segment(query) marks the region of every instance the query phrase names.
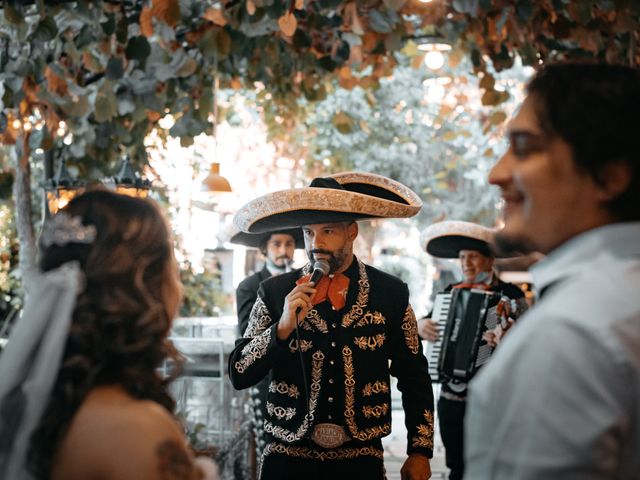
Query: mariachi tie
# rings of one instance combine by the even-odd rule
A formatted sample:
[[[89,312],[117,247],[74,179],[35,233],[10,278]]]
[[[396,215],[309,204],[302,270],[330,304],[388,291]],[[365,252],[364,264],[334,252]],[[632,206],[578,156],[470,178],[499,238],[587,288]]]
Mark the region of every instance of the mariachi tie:
[[[350,281],[348,277],[340,272],[335,274],[327,275],[323,276],[316,286],[316,292],[312,299],[312,304],[316,305],[326,300],[329,300],[334,310],[341,310],[345,304]],[[297,280],[296,284],[307,283],[312,275],[306,275]]]

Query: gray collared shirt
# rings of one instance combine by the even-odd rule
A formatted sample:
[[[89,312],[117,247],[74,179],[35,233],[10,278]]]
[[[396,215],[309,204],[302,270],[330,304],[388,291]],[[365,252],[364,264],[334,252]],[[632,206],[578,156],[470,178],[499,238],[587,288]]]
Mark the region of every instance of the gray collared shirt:
[[[640,479],[640,222],[615,224],[588,231],[565,243],[532,269],[532,275],[538,291],[549,286],[543,299],[520,320],[497,350],[491,361],[470,384],[469,404],[465,424],[466,480],[565,480]]]

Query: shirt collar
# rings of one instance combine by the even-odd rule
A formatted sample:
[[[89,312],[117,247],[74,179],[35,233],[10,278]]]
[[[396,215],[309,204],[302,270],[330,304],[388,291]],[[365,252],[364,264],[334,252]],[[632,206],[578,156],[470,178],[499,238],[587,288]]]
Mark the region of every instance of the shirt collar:
[[[342,273],[348,277],[351,279],[349,280],[357,281],[359,276],[358,273],[359,270],[357,257],[354,255],[351,263],[349,267],[343,272]]]
[[[589,230],[572,238],[551,252],[548,256],[531,267],[530,271],[535,287],[539,291],[552,284],[579,273],[586,269],[594,269],[594,265],[601,263],[605,264],[634,257],[640,257],[640,222],[629,222],[625,223],[616,223]]]
[[[267,260],[265,264],[266,267],[272,276],[276,276],[286,272],[286,267],[279,267],[272,263],[271,261]]]

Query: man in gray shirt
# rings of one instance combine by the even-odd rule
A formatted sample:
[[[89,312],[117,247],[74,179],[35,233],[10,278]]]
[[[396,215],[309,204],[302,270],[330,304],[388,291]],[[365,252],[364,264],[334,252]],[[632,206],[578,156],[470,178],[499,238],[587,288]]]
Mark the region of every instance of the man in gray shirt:
[[[490,363],[471,381],[465,429],[466,479],[517,480],[640,479],[640,113],[640,75],[637,70],[621,66],[560,64],[544,67],[528,85],[528,95],[509,127],[510,148],[490,172],[489,181],[501,189],[504,205],[505,227],[496,239],[506,248],[540,251],[548,256],[531,270],[540,299],[499,346]]]

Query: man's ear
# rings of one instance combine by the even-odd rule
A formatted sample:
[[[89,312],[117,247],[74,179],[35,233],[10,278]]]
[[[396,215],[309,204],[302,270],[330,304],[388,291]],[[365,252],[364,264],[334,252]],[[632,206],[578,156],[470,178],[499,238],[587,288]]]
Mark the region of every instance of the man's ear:
[[[628,162],[624,161],[616,161],[606,164],[601,171],[599,177],[599,192],[598,199],[604,202],[608,202],[616,198],[628,189],[632,179],[631,168]]]
[[[347,233],[348,231],[348,239],[353,242],[356,238],[359,232],[359,228],[357,222],[354,221],[349,224],[347,228],[348,228]]]

